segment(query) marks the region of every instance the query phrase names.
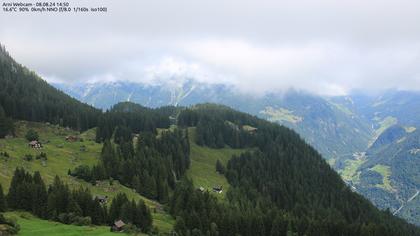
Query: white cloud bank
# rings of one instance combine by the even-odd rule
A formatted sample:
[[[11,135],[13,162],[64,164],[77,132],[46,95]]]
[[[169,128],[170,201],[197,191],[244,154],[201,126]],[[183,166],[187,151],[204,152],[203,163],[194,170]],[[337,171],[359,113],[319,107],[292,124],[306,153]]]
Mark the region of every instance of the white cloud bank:
[[[0,14],[0,40],[17,60],[51,80],[60,81],[103,81],[126,80],[148,83],[178,83],[185,79],[195,79],[201,82],[231,84],[243,91],[258,93],[278,91],[290,88],[304,89],[319,94],[334,95],[347,93],[353,89],[378,90],[391,88],[400,89],[420,90],[420,2],[410,0],[352,1],[259,1],[255,0],[243,1],[190,1],[186,0],[166,1],[129,0],[113,1],[72,1],[72,5],[107,5],[110,11],[106,14],[98,15],[92,14],[30,15]]]

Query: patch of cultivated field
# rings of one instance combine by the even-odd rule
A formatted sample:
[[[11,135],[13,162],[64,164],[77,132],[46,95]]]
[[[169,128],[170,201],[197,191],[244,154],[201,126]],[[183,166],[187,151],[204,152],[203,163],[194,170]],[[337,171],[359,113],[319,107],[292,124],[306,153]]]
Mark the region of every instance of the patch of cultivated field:
[[[380,187],[386,189],[384,190],[392,191],[394,190],[392,186],[391,185],[390,177],[391,173],[391,170],[389,166],[377,164],[369,170],[375,171],[380,174],[382,175],[382,180],[383,184],[378,184],[377,187]]]
[[[298,123],[302,121],[304,119],[303,118],[293,114],[293,111],[288,110],[284,108],[274,108],[270,106],[269,106],[264,109],[265,110],[260,111],[260,113],[267,116],[269,121],[275,122],[279,122],[286,121],[292,123]]]
[[[355,160],[347,160],[345,161],[346,165],[344,169],[341,172],[340,170],[340,174],[344,180],[349,181],[353,181],[351,182],[355,183],[359,182],[359,176],[360,172],[358,172],[358,168],[366,161],[362,159],[357,159]]]

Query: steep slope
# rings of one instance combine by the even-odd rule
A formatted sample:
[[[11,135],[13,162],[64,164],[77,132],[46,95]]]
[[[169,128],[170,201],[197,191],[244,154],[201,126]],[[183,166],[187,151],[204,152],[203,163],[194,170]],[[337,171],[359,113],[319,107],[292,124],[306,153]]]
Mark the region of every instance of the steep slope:
[[[348,182],[356,187],[358,191],[371,200],[379,207],[384,209],[388,208],[396,214],[416,224],[420,224],[419,214],[420,214],[418,202],[415,198],[411,202],[406,202],[417,193],[419,181],[418,176],[420,169],[418,158],[412,153],[415,153],[418,133],[415,131],[419,128],[420,116],[419,110],[420,92],[396,91],[391,90],[384,93],[369,96],[365,93],[356,93],[346,97],[335,98],[336,102],[357,113],[371,124],[373,130],[373,134],[369,142],[369,147],[365,153],[361,153],[353,158],[347,159],[340,167],[342,175]]]
[[[188,80],[180,84],[171,83],[169,78],[168,84],[160,84],[152,85],[139,83],[118,81],[114,82],[79,83],[73,84],[69,84],[53,83],[54,86],[72,96],[82,101],[101,109],[107,109],[120,102],[129,101],[135,102],[150,107],[157,107],[169,105],[194,104],[200,102],[204,102],[218,93],[210,94],[209,93],[213,88],[204,84],[198,83],[192,80]],[[206,94],[202,92],[206,90]]]
[[[131,204],[130,209],[137,209],[137,214],[143,214],[142,222],[133,220],[134,216],[125,219],[137,226],[143,223],[142,230],[149,231],[152,226],[152,218],[149,207],[153,209],[154,225],[162,232],[172,231],[173,219],[163,211],[161,204],[145,198],[128,187],[112,179],[97,179],[88,182],[72,177],[72,169],[78,169],[88,168],[97,164],[100,158],[102,145],[95,142],[96,132],[92,128],[98,125],[98,120],[105,115],[99,110],[88,105],[82,103],[51,86],[35,74],[13,60],[2,46],[0,52],[0,126],[2,133],[0,140],[0,160],[1,174],[0,183],[6,188],[8,209],[30,211],[41,218],[68,223],[75,223],[74,219],[83,217],[94,224],[102,224],[109,223],[121,217],[120,212],[129,212],[122,209],[122,204]],[[117,205],[108,211],[98,200],[93,198],[94,195],[108,196],[111,201],[120,195]],[[39,133],[42,147],[31,148],[25,135],[28,130]],[[38,198],[28,197],[36,195],[35,191],[40,191]],[[79,136],[75,141],[71,138],[66,140],[66,136],[72,137]],[[42,200],[43,205],[36,203],[34,199]],[[10,128],[11,118],[16,122]],[[165,121],[170,119],[166,116]]]
[[[401,126],[397,125],[393,125],[385,130],[380,135],[370,147],[368,150],[368,154],[380,152],[379,151],[378,149],[384,148],[393,143],[403,138],[406,133],[406,130]]]
[[[415,91],[405,91],[391,90],[379,95],[372,98],[367,102],[359,104],[359,109],[361,113],[373,121],[378,120],[384,120],[388,117],[393,118],[401,125],[408,126],[412,126],[416,127],[420,126],[420,112],[418,108],[420,105],[420,93]]]
[[[371,126],[361,117],[357,113],[349,111],[346,107],[327,99],[318,96],[292,90],[282,94],[270,94],[262,96],[251,95],[238,92],[235,88],[223,85],[211,85],[199,83],[191,79],[176,86],[169,86],[165,84],[149,85],[140,83],[122,82],[97,83],[69,85],[54,84],[59,88],[78,99],[103,109],[108,108],[121,101],[132,101],[147,106],[156,107],[164,105],[183,105],[187,106],[199,103],[211,102],[227,105],[239,110],[285,125],[294,129],[328,159],[338,160],[347,158],[357,151],[363,151],[367,146],[372,134]]]
[[[107,196],[112,199],[119,193],[124,193],[131,199],[138,200],[142,198],[151,209],[161,209],[161,204],[150,200],[134,192],[129,188],[114,180],[112,187],[107,180],[95,185],[73,177],[68,175],[68,171],[73,169],[81,165],[93,166],[99,161],[102,145],[95,142],[95,129],[89,130],[80,134],[76,131],[58,126],[44,123],[20,121],[15,124],[16,128],[16,137],[5,139],[0,139],[0,183],[6,192],[9,187],[14,171],[17,167],[23,167],[30,172],[39,171],[46,184],[51,184],[56,175],[73,189],[81,187],[88,188],[94,195]],[[152,214],[155,226],[162,232],[168,232],[172,229],[173,223],[173,219],[163,211],[159,210]],[[35,149],[28,147],[28,143],[24,136],[28,129],[34,130],[40,135],[40,140],[43,144],[42,150]],[[81,137],[80,141],[72,142],[66,141],[66,137],[70,135]],[[47,158],[45,160],[36,158],[42,152],[46,153]],[[32,155],[32,160],[25,159],[25,155]]]
[[[391,124],[401,121],[406,129],[413,130],[412,126],[417,118],[414,107],[417,103],[402,99],[403,95],[387,95],[393,99],[380,101],[355,109],[348,98],[343,102],[337,100],[322,98],[304,93],[293,91],[280,95],[271,94],[261,97],[252,97],[232,91],[232,88],[219,85],[205,85],[189,80],[187,83],[170,88],[164,88],[160,85],[152,86],[143,85],[138,92],[134,91],[129,92],[124,100],[130,100],[133,95],[138,93],[143,104],[147,104],[155,107],[163,104],[188,105],[203,101],[215,101],[233,106],[243,111],[249,112],[296,129],[303,137],[317,148],[338,169],[345,168],[346,160],[356,152],[365,150],[372,136],[376,137]],[[72,98],[53,88],[34,74],[15,62],[2,47],[1,54],[1,75],[2,82],[0,102],[6,116],[16,119],[23,119],[35,121],[42,121],[71,127],[77,130],[85,130],[98,124],[99,141],[114,137],[114,132],[118,130],[123,137],[129,131],[155,132],[155,128],[167,128],[171,121],[168,116],[172,116],[175,109],[165,108],[159,111],[160,115],[155,116],[151,109],[133,106],[125,106],[114,108],[111,114],[101,115],[101,112]],[[378,173],[388,176],[393,169],[379,163],[370,167]],[[407,118],[401,117],[403,110],[389,110],[386,106],[397,106],[413,110]],[[130,113],[131,109],[151,114],[145,119],[128,114],[122,119],[123,113]],[[212,144],[211,139],[203,138],[202,142],[208,142],[213,146],[223,145],[223,138],[215,137]],[[102,96],[97,100],[109,102],[105,98],[109,97],[109,91],[102,89]],[[384,177],[383,186],[389,190],[392,183]],[[255,123],[241,124],[239,127],[255,128]],[[120,90],[135,89],[135,84],[129,84]],[[230,140],[229,145],[236,143],[239,148],[242,140]],[[131,187],[131,180],[126,175],[124,183]],[[185,163],[182,163],[178,176],[185,171]],[[122,93],[117,91],[112,102],[122,99],[116,95]],[[380,109],[379,113],[372,112],[376,107]],[[360,161],[356,168],[365,163],[365,161]],[[413,166],[414,171],[406,173],[415,173],[416,165]],[[417,98],[414,93],[410,98]],[[151,167],[158,163],[150,163]],[[398,165],[398,161],[391,164]],[[411,167],[407,164],[404,168]],[[158,173],[155,178],[160,178]],[[111,88],[116,84],[110,84]],[[237,120],[228,121],[233,123]],[[411,178],[404,176],[400,178]]]
[[[420,186],[420,130],[408,132],[403,128],[399,126],[392,126],[383,132],[372,146],[366,151],[366,158],[363,164],[359,167],[358,172],[360,176],[356,186],[357,190],[366,196],[382,209],[388,208],[395,214],[409,219],[411,223],[419,224],[420,220],[420,213],[418,205],[417,196]]]
[[[318,235],[362,235],[366,234],[395,235],[416,235],[420,233],[415,227],[407,225],[402,221],[386,212],[379,211],[368,201],[351,190],[312,147],[307,144],[292,130],[225,107],[212,104],[205,104],[192,107],[181,112],[177,122],[181,126],[196,126],[196,143],[201,146],[224,149],[226,146],[238,148],[252,148],[252,150],[233,157],[227,163],[226,177],[230,185],[227,195],[227,205],[221,204],[211,195],[204,191],[194,190],[193,184],[187,180],[181,182],[175,190],[173,198],[170,203],[170,212],[178,218],[174,229],[183,236],[191,232],[199,233],[217,231],[223,235],[266,235],[275,232],[279,234]]]
[[[85,130],[95,126],[100,111],[88,105],[82,103],[51,86],[34,73],[16,62],[7,52],[4,47],[0,46],[0,110],[4,110],[6,116],[14,119],[34,121],[42,121],[69,127],[79,130]]]
[[[239,155],[247,150],[245,149],[235,149],[228,147],[217,149],[197,145],[195,142],[196,138],[196,129],[191,127],[189,131],[191,154],[191,166],[186,175],[193,180],[195,188],[199,188],[201,187],[208,191],[213,192],[212,188],[218,186],[222,186],[223,189],[221,193],[215,193],[216,196],[223,199],[226,195],[226,193],[229,188],[229,184],[227,180],[223,174],[217,172],[215,167],[218,160],[224,165],[226,166],[227,162],[235,155]]]
[[[289,92],[284,95],[281,99],[268,99],[275,102],[273,106],[267,108],[261,112],[262,117],[285,125],[294,129],[306,140],[312,145],[339,170],[341,161],[351,157],[353,153],[362,151],[367,147],[367,143],[371,136],[372,130],[365,120],[356,113],[351,111],[329,99],[327,99],[313,95],[303,93]]]

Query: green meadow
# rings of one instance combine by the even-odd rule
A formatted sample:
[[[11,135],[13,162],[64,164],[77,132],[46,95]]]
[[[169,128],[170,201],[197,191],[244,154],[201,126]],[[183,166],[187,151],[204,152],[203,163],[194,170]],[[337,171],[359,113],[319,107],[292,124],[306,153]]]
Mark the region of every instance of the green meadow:
[[[145,198],[135,192],[131,189],[119,184],[118,181],[113,181],[112,184],[108,181],[103,181],[95,186],[82,180],[77,179],[68,175],[68,170],[73,169],[80,165],[93,165],[99,161],[102,144],[95,143],[95,129],[89,130],[81,134],[75,131],[58,126],[42,123],[20,121],[15,123],[16,129],[16,137],[7,139],[0,139],[0,152],[7,152],[9,157],[0,156],[0,182],[7,193],[14,170],[18,167],[22,167],[31,172],[39,171],[46,184],[51,184],[56,174],[72,188],[77,188],[82,187],[89,188],[94,195],[106,195],[111,199],[120,192],[126,193],[129,198],[137,200],[143,199],[147,205],[151,208],[153,217],[154,225],[158,228],[160,232],[171,232],[175,220],[169,215],[163,211],[159,203]],[[43,149],[34,149],[28,146],[28,142],[24,137],[28,129],[36,130],[40,136],[39,140],[43,143]],[[65,138],[69,135],[76,135],[83,139],[75,142],[68,142]],[[35,157],[42,152],[47,153],[47,161],[37,160]],[[30,161],[24,159],[25,155],[32,155],[33,159]],[[71,235],[80,235],[78,234],[68,234]]]
[[[80,134],[75,131],[58,126],[42,123],[18,121],[16,125],[16,137],[7,139],[0,139],[0,152],[7,152],[9,157],[0,156],[0,182],[7,193],[14,170],[18,167],[23,167],[30,172],[39,171],[47,184],[51,184],[56,174],[72,188],[84,187],[89,189],[94,195],[107,195],[112,199],[117,193],[122,192],[126,193],[128,197],[136,200],[143,199],[152,210],[154,226],[161,232],[170,232],[175,222],[174,218],[160,209],[164,208],[158,203],[143,197],[132,190],[120,184],[116,181],[103,181],[95,186],[82,180],[77,179],[68,175],[68,170],[81,165],[95,165],[99,160],[102,145],[95,142],[95,128]],[[230,158],[234,155],[239,155],[247,149],[234,149],[227,147],[220,149],[215,149],[199,146],[195,142],[195,128],[189,128],[191,151],[191,166],[186,175],[192,179],[196,187],[202,187],[211,192],[220,199],[224,199],[229,184],[224,176],[216,172],[215,166],[218,159],[225,166]],[[28,213],[18,212],[10,212],[6,215],[16,218],[21,227],[20,235],[57,235],[57,231],[62,235],[116,235],[108,231],[110,227],[86,227],[60,224],[60,223],[38,219]],[[24,137],[28,129],[34,129],[40,135],[40,140],[43,145],[43,149],[34,149],[28,146],[28,142]],[[81,137],[83,141],[70,142],[65,139],[69,134]],[[212,192],[212,187],[222,185],[224,190],[221,194]],[[47,161],[34,158],[42,152],[47,153]],[[24,159],[25,155],[32,155],[33,159],[29,161]]]
[[[42,220],[33,216],[29,213],[25,212],[9,212],[5,214],[7,218],[12,218],[16,220],[20,226],[20,230],[18,235],[23,236],[53,236],[57,235],[72,236],[100,236],[116,236],[120,234],[110,232],[110,227],[104,226],[79,226],[62,224],[57,222],[52,221]]]
[[[207,190],[211,192],[213,187],[221,185],[223,187],[223,191],[221,194],[217,193],[213,193],[218,197],[223,199],[230,185],[224,175],[222,175],[216,172],[216,163],[219,159],[221,163],[226,166],[227,162],[234,155],[239,155],[247,150],[245,149],[234,149],[226,147],[221,149],[214,149],[197,145],[194,140],[195,140],[195,128],[189,128],[190,148],[190,154],[191,164],[190,168],[187,172],[187,176],[192,179],[194,184],[197,188],[202,187]]]

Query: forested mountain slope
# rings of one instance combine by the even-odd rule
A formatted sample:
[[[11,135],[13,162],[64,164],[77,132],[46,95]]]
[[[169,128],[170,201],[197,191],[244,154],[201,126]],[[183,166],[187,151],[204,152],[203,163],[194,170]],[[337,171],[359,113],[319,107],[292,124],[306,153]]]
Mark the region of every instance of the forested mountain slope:
[[[105,205],[109,208],[114,198],[120,193],[126,194],[129,199],[137,201],[143,200],[150,209],[159,209],[152,212],[153,221],[153,225],[158,228],[160,232],[170,232],[173,226],[173,221],[172,217],[163,211],[161,204],[146,198],[135,192],[131,189],[123,185],[116,180],[110,181],[109,179],[95,182],[87,182],[83,180],[72,177],[68,172],[75,169],[80,166],[92,166],[97,164],[100,157],[103,144],[95,142],[95,128],[82,133],[69,129],[55,125],[35,122],[19,121],[15,123],[15,137],[12,138],[0,139],[0,184],[3,188],[5,194],[7,194],[13,178],[15,169],[22,167],[30,173],[39,172],[46,186],[53,184],[55,177],[58,176],[71,190],[88,189],[92,196],[108,196],[108,203]],[[25,135],[28,130],[34,130],[39,136],[39,140],[43,145],[42,149],[37,149],[29,147]],[[65,137],[78,137],[78,141],[67,141]],[[25,223],[22,227],[26,227]]]
[[[315,150],[304,142],[296,133],[289,129],[225,107],[209,104],[204,104],[182,111],[178,117],[178,126],[197,126],[196,140],[198,144],[222,149],[226,145],[239,148],[253,147],[257,150],[244,153],[229,160],[225,175],[231,186],[227,194],[228,205],[222,205],[210,195],[194,189],[189,181],[184,181],[176,188],[170,204],[171,213],[177,216],[176,230],[185,234],[190,230],[194,232],[211,232],[216,229],[223,235],[232,235],[236,233],[243,235],[282,235],[286,234],[311,235],[415,235],[419,234],[418,229],[405,223],[388,212],[380,212],[368,201],[350,189]]]
[[[4,47],[0,45],[0,120],[3,112],[6,117],[24,120],[49,122],[55,124],[80,130],[85,130],[96,126],[100,111],[88,105],[82,103],[58,90],[43,80],[33,72],[16,62],[7,52]]]
[[[420,189],[420,130],[408,132],[401,126],[396,125],[387,129],[379,136],[377,140],[367,151],[365,159],[358,169],[359,177],[354,184],[359,192],[374,200],[376,204],[382,208],[388,208],[396,215],[407,218],[410,222],[418,224],[420,220],[418,204],[418,193]]]
[[[356,187],[357,191],[367,197],[377,206],[383,209],[389,208],[394,214],[404,218],[415,224],[420,225],[420,208],[419,199],[415,197],[420,187],[420,180],[418,176],[420,169],[419,158],[415,150],[419,148],[418,134],[420,118],[420,93],[413,91],[401,91],[391,90],[374,96],[361,93],[356,93],[347,97],[335,98],[334,102],[359,115],[369,122],[373,130],[373,134],[369,142],[369,147],[363,152],[357,153],[353,156],[334,164],[336,169],[340,170],[343,177],[347,182]]]
[[[366,149],[373,131],[369,123],[357,113],[350,110],[340,104],[328,99],[301,91],[292,90],[280,93],[273,93],[262,95],[241,92],[234,87],[221,84],[204,84],[191,79],[181,79],[176,84],[172,77],[167,77],[168,83],[159,83],[151,85],[143,83],[127,82],[122,81],[70,84],[55,83],[54,86],[61,89],[75,98],[99,108],[106,109],[119,102],[130,101],[150,107],[158,107],[167,105],[186,106],[208,102],[227,105],[241,111],[245,112],[291,127],[299,133],[327,159],[346,159],[355,151],[362,151]]]

